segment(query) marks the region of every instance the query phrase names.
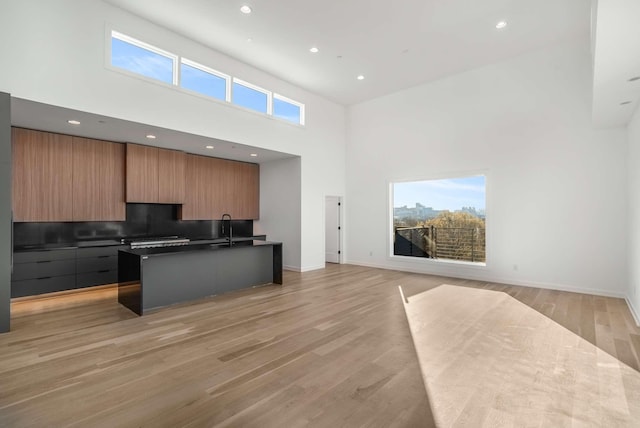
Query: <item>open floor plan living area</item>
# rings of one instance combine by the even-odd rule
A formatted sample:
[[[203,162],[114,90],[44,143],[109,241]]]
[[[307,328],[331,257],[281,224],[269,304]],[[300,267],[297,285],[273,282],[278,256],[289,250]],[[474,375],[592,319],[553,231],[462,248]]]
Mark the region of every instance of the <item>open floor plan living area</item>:
[[[354,1],[184,0],[5,0],[0,5],[0,115],[0,427],[640,427],[640,55],[640,0],[452,0]]]

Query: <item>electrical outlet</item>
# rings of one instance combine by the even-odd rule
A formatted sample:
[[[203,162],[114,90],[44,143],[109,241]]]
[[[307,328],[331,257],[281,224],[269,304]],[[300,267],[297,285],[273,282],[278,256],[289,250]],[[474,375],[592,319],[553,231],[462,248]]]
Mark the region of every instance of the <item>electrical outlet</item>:
[[[518,265],[516,264],[513,265],[513,270],[516,271],[518,270]]]
[[[369,256],[373,256],[373,252],[371,250],[369,253]]]

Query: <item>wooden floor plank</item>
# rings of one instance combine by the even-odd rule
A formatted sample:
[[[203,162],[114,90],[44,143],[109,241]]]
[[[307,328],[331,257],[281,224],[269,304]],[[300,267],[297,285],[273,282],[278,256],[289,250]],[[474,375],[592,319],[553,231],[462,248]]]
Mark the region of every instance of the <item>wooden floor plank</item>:
[[[115,287],[36,300],[24,300],[12,302],[12,332],[0,336],[0,426],[17,427],[62,426],[288,426],[386,426],[408,427],[433,426],[430,406],[397,287],[401,284],[407,296],[418,294],[445,283],[504,291],[558,322],[637,369],[640,350],[640,329],[629,323],[630,315],[623,300],[571,293],[354,266],[330,264],[324,270],[302,273],[284,272],[284,286],[269,286],[236,292],[162,309],[140,318],[118,304]],[[500,414],[488,414],[476,417],[499,420]]]

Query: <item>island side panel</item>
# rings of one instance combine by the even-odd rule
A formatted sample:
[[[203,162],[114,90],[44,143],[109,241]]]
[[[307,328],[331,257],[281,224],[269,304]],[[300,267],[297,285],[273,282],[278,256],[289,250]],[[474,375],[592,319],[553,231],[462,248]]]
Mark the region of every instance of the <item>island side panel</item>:
[[[216,252],[216,256],[219,262],[216,274],[217,288],[217,293],[222,293],[226,292],[254,286],[272,283],[273,275],[272,271],[273,263],[273,255],[272,246],[258,246],[254,247],[244,246],[238,246],[229,249]]]
[[[210,251],[194,251],[155,256],[151,256],[142,261],[143,289],[143,297],[142,308],[144,313],[148,310],[167,306],[177,303],[190,301],[217,294],[215,273],[218,265],[218,259],[216,252]]]
[[[282,244],[273,244],[273,274],[272,281],[274,284],[278,284],[283,285],[283,265],[282,248]]]
[[[122,251],[118,252],[118,302],[139,315],[142,315],[142,298],[141,275],[141,256]]]

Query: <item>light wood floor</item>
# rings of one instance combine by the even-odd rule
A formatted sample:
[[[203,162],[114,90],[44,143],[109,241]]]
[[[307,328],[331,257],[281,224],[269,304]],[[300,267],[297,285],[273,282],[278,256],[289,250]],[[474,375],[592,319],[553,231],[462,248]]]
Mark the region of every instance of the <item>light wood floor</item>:
[[[640,362],[640,335],[623,300],[343,265],[328,265],[326,270],[303,273],[285,272],[283,287],[271,286],[249,290],[164,309],[139,318],[118,304],[113,289],[37,301],[16,302],[12,306],[12,332],[0,336],[0,426],[16,427],[31,426],[153,426],[236,426],[257,427],[336,426],[433,427],[431,411],[397,285],[409,296],[447,283],[503,291],[554,320],[637,370]]]
[[[577,335],[503,292],[448,285],[443,285],[405,299],[405,308],[435,419],[439,427],[462,427],[471,425],[478,428],[515,427],[567,427],[571,426],[614,427],[638,427],[640,423],[640,373]]]

